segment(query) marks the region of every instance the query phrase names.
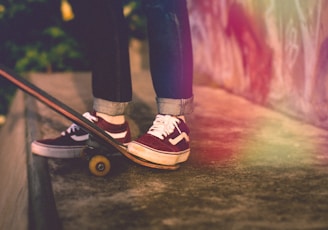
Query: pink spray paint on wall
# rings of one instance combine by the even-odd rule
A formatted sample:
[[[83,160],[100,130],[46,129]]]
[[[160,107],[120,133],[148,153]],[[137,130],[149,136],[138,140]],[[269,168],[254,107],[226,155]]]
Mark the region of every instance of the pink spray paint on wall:
[[[318,0],[314,1],[302,0],[208,0],[189,0],[189,9],[194,51],[195,75],[209,75],[219,86],[253,101],[305,120],[320,126],[328,127],[328,110],[327,106],[328,98],[327,88],[328,60],[328,26],[327,22],[328,0]]]

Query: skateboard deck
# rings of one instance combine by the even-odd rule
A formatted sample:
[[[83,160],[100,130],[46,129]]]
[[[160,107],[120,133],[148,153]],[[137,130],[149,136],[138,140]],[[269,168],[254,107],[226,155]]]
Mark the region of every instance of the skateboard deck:
[[[91,135],[91,136],[100,146],[103,145],[109,149],[115,148],[114,149],[130,160],[140,165],[151,168],[167,170],[175,170],[179,168],[179,165],[170,166],[157,164],[141,159],[129,153],[126,146],[120,143],[97,126],[79,113],[49,94],[8,68],[0,64],[0,76],[6,79],[23,91],[40,101],[50,108],[79,126]],[[89,168],[94,175],[103,176],[109,172],[110,166],[110,160],[102,153],[96,155],[97,149],[92,147],[90,149],[86,149],[85,154],[80,154],[83,156],[88,155],[88,152],[92,152],[90,157]]]

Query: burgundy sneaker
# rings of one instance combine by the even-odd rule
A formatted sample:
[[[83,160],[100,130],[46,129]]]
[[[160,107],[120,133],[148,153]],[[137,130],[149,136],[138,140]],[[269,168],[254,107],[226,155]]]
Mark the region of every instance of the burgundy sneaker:
[[[47,157],[60,158],[75,158],[80,157],[81,151],[85,146],[89,138],[89,134],[85,131],[75,124],[72,124],[66,131],[62,132],[60,136],[56,138],[52,139],[46,139],[33,141],[31,145],[31,149],[33,153],[39,155]],[[127,122],[121,125],[116,125],[106,122],[103,118],[99,117],[94,113],[90,114],[88,112],[82,115],[89,120],[94,123],[99,127],[103,129],[110,135],[117,140],[122,143],[127,143],[131,140],[131,136],[129,126]]]
[[[183,120],[173,116],[167,115],[157,115],[156,118],[148,132],[136,140],[128,144],[128,150],[131,154],[141,158],[148,161],[158,164],[165,165],[175,165],[182,162],[186,161],[188,158],[190,153],[189,142],[189,129]]]

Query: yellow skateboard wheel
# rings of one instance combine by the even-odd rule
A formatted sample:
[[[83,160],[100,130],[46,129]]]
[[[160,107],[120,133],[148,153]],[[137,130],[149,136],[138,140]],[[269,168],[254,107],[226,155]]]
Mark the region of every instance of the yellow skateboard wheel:
[[[96,155],[92,157],[89,163],[89,169],[92,174],[99,177],[107,175],[109,173],[111,166],[109,159],[104,156],[100,155]]]

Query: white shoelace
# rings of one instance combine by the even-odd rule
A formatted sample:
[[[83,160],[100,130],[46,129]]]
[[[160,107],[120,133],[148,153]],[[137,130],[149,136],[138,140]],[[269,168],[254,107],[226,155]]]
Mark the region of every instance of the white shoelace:
[[[157,137],[162,140],[173,132],[176,127],[180,134],[181,132],[181,131],[178,126],[178,123],[180,123],[180,121],[178,118],[168,115],[157,115],[155,120],[154,120],[153,124],[147,133]]]
[[[67,131],[64,131],[60,134],[63,136],[67,134],[70,134],[80,130],[81,128],[77,125],[74,123],[65,130]],[[94,122],[98,121],[98,118],[92,115],[88,112],[87,112],[83,114],[83,116],[92,122]]]

